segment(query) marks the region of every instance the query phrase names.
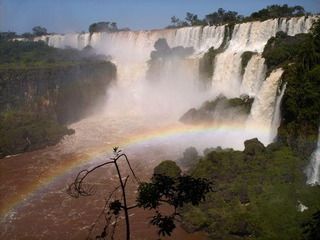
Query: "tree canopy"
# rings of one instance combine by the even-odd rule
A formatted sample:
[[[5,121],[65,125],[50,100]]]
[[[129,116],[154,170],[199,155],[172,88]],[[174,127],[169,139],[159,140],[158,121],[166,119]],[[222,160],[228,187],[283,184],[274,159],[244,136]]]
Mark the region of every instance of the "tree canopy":
[[[36,26],[32,28],[33,34],[35,36],[40,36],[47,35],[47,29],[43,27],[39,26]]]
[[[204,19],[200,19],[197,14],[187,12],[184,21],[181,20],[175,16],[171,17],[171,24],[166,28],[174,28],[190,26],[205,25],[215,25],[232,24],[244,22],[249,21],[253,21],[257,20],[260,21],[269,19],[273,18],[288,17],[293,17],[307,15],[311,13],[306,12],[303,7],[298,5],[290,7],[286,4],[282,5],[273,4],[275,5],[270,5],[256,12],[254,12],[250,15],[245,17],[237,12],[235,11],[226,10],[222,8],[220,8],[213,12],[205,15]]]
[[[89,26],[89,31],[91,34],[95,32],[113,32],[118,31],[117,23],[113,22],[96,22],[98,23],[94,23]]]

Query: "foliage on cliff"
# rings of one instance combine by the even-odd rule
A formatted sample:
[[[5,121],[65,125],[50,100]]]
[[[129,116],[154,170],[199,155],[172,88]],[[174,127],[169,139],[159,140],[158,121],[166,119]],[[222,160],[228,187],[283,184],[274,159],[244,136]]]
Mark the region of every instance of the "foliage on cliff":
[[[209,151],[200,160],[194,159],[197,163],[190,171],[193,177],[207,178],[213,182],[215,187],[215,192],[208,194],[206,201],[198,206],[186,206],[183,210],[184,226],[191,231],[198,230],[208,231],[211,239],[301,239],[303,235],[302,224],[311,217],[314,212],[320,209],[320,187],[307,187],[303,170],[306,163],[287,147],[277,144],[272,144],[266,147],[256,139],[252,139],[245,142],[245,147],[244,151],[225,150]],[[309,208],[301,213],[301,204]]]
[[[317,140],[317,136],[320,119],[320,50],[319,46],[320,38],[320,19],[314,25],[311,34],[301,34],[291,37],[283,33],[279,33],[268,41],[263,53],[268,67],[268,71],[278,67],[282,67],[286,70],[283,76],[283,83],[287,83],[286,89],[281,106],[282,120],[281,125],[279,130],[280,140],[285,142],[297,151],[305,156],[309,156],[315,146]]]
[[[107,88],[116,77],[116,66],[105,60],[104,56],[95,55],[89,48],[80,51],[73,49],[56,49],[48,46],[42,42],[32,42],[0,41],[0,114],[6,114],[1,119],[1,127],[12,125],[16,128],[7,131],[4,127],[1,131],[1,155],[12,154],[32,150],[57,143],[65,133],[70,133],[63,125],[80,119],[93,111],[97,104],[104,100]]]
[[[61,49],[50,47],[42,41],[37,42],[29,41],[6,41],[2,40],[4,41],[0,41],[0,68],[19,68],[42,67],[46,67],[63,66],[74,65],[84,63],[102,61],[106,61],[108,57],[101,55],[96,55],[90,48],[86,48],[81,51],[75,49],[69,48],[65,49]]]
[[[0,158],[6,155],[16,154],[22,152],[29,151],[41,148],[58,143],[63,136],[67,134],[72,134],[74,130],[67,129],[66,127],[59,124],[47,115],[28,112],[18,111],[10,110],[12,111],[7,111],[0,114]]]

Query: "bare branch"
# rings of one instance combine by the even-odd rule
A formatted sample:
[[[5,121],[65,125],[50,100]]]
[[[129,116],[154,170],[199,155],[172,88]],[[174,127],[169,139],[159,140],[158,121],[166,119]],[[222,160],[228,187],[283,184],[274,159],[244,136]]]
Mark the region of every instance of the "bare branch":
[[[75,180],[72,184],[70,184],[67,190],[67,193],[71,196],[77,198],[80,196],[91,196],[93,192],[93,188],[87,185],[83,185],[83,182],[86,177],[97,169],[109,164],[114,163],[114,161],[107,161],[109,162],[105,162],[95,167],[90,170],[83,170],[79,172]]]
[[[124,157],[127,163],[132,174],[137,182],[140,183],[140,182],[139,178],[138,178],[133,170],[133,169],[129,161],[127,156],[125,155],[127,154],[122,153],[121,154],[117,154],[114,158],[110,158],[113,159],[115,161],[117,161],[119,158]]]

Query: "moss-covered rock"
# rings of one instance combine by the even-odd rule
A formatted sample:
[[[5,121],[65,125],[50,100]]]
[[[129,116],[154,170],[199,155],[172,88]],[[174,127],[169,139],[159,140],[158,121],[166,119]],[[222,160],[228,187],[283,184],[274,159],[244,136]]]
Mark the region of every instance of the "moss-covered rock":
[[[244,152],[245,154],[253,156],[264,152],[265,150],[265,148],[263,144],[256,138],[248,140],[247,139],[244,143],[245,147]]]

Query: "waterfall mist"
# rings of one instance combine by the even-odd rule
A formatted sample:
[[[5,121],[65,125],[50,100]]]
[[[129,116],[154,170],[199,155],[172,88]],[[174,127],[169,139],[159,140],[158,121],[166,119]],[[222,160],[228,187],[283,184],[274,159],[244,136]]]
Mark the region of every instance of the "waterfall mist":
[[[50,46],[61,47],[69,46],[80,49],[88,45],[92,46],[97,53],[109,56],[117,67],[117,83],[108,90],[108,95],[100,115],[73,125],[79,131],[78,136],[91,137],[95,141],[110,141],[103,138],[110,138],[110,129],[117,129],[114,134],[127,135],[131,137],[137,132],[142,132],[157,129],[169,129],[174,128],[178,130],[165,138],[152,138],[149,142],[164,143],[169,145],[174,143],[182,148],[192,145],[202,150],[207,147],[217,146],[230,147],[238,149],[243,149],[243,141],[249,138],[256,137],[265,144],[271,143],[276,135],[279,124],[280,108],[281,99],[285,90],[278,91],[283,70],[277,68],[266,78],[266,66],[262,54],[264,47],[269,39],[279,31],[283,31],[290,35],[308,32],[313,22],[312,17],[300,17],[288,19],[272,19],[261,22],[250,22],[235,25],[231,35],[227,26],[187,27],[183,28],[147,31],[124,31],[112,33],[88,33],[44,36],[38,39],[45,40]],[[218,107],[213,114],[215,121],[208,126],[185,126],[177,120],[191,108],[199,108],[204,101],[217,99],[221,94],[228,98],[238,98],[244,94],[254,98],[251,110],[248,115],[242,115],[236,110],[227,110]],[[158,61],[157,73],[152,76],[148,75],[152,53],[155,49],[155,43],[160,39],[165,39],[170,49],[179,48],[192,48],[192,54],[184,57],[168,56]],[[222,50],[215,56],[212,68],[212,78],[208,88],[204,90],[201,86],[199,74],[199,62],[201,58],[211,47]],[[242,69],[242,54],[249,51],[253,54],[245,68]],[[93,130],[98,125],[98,133]],[[110,126],[116,123],[116,127]]]

